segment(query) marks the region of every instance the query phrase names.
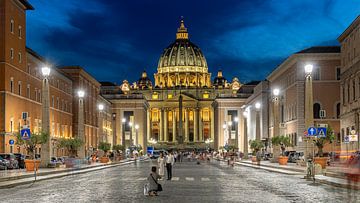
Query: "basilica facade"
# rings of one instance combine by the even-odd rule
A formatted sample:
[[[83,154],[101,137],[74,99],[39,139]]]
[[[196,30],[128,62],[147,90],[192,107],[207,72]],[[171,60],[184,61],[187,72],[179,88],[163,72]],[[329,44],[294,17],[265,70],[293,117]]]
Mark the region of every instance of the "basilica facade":
[[[229,83],[219,70],[216,76],[212,81],[205,57],[200,48],[190,41],[188,32],[182,19],[177,31],[175,41],[165,48],[159,59],[157,71],[154,75],[154,85],[145,70],[141,75],[140,80],[130,83],[125,79],[121,85],[109,83],[102,83],[101,94],[112,103],[113,115],[115,124],[113,132],[117,144],[146,146],[153,145],[159,148],[176,148],[180,149],[193,148],[218,148],[222,146],[229,145],[240,147],[243,142],[241,119],[242,111],[241,107],[245,104],[246,99],[251,95],[254,85],[243,84],[235,77]]]

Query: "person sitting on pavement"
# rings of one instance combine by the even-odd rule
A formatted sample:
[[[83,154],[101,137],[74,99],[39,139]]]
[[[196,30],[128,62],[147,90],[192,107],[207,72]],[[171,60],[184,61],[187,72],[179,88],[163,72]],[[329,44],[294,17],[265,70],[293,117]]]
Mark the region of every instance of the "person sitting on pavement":
[[[159,191],[158,179],[159,181],[160,177],[160,176],[157,172],[157,168],[158,167],[154,166],[151,168],[151,172],[147,179],[149,183],[149,188],[148,193],[149,191],[149,196],[157,196]]]

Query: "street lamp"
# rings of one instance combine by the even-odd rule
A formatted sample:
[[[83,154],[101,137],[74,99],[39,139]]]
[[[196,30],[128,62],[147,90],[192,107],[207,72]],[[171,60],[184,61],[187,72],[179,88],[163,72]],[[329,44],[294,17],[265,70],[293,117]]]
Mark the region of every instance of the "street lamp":
[[[256,115],[256,127],[255,125],[256,129],[256,140],[260,140],[261,139],[260,134],[260,112],[261,104],[258,102],[255,103]]]
[[[102,104],[98,104],[99,116],[99,120],[98,122],[99,126],[99,130],[101,134],[100,133],[101,141],[103,142],[107,142],[107,140],[104,134],[104,130],[103,121],[102,112],[104,109],[104,105]]]
[[[311,76],[313,69],[313,65],[311,64],[307,64],[304,66],[305,72],[305,126],[306,130],[314,125],[313,110],[313,95],[312,80],[312,76]],[[307,140],[306,145],[305,161],[306,159],[307,161],[308,151],[308,141],[305,137],[305,140]]]
[[[50,74],[51,70],[48,66],[45,66],[41,68],[42,76],[43,74],[42,89],[42,119],[42,133],[44,133],[48,135],[48,139],[47,139],[46,143],[42,144],[41,157],[41,166],[43,167],[47,167],[47,166],[51,161],[52,151],[50,131],[50,93],[49,82],[48,78]]]
[[[79,98],[78,116],[78,132],[77,136],[81,141],[85,143],[84,124],[84,104],[83,99],[85,95],[85,94],[84,90],[81,89],[77,91],[77,94]],[[85,144],[79,148],[78,157],[84,159],[85,157]]]

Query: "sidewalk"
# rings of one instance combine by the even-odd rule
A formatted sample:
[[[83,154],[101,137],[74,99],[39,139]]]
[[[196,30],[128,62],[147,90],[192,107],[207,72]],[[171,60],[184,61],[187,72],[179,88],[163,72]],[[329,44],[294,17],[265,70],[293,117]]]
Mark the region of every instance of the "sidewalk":
[[[360,183],[348,181],[344,173],[344,168],[336,166],[328,166],[325,170],[324,175],[315,175],[315,179],[317,182],[343,188],[350,188],[360,190]],[[260,165],[253,164],[251,160],[243,160],[235,163],[243,166],[261,169],[273,172],[280,173],[288,175],[301,175],[306,176],[306,167],[300,166],[293,163],[288,163],[288,165],[280,165],[277,163],[272,163],[269,161],[261,161]]]
[[[73,168],[66,168],[63,166],[59,168],[41,168],[37,171],[36,176],[36,181],[46,180],[56,178],[84,173],[94,171],[126,164],[132,163],[135,161],[132,159],[126,159],[118,162],[114,162],[103,164],[105,163],[94,163],[89,165],[87,164],[82,164],[77,166]],[[35,180],[34,176],[34,172],[28,172],[24,169],[17,169],[13,170],[4,170],[0,171],[0,189],[8,188],[30,183],[33,183]]]

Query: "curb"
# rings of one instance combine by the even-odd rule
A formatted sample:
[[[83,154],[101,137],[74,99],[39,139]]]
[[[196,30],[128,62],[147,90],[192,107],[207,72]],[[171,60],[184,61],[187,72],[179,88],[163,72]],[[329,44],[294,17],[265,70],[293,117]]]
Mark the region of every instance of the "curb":
[[[339,183],[323,179],[319,178],[320,177],[315,177],[315,182],[317,182],[323,184],[330,185],[336,187],[344,188],[347,189],[360,190],[360,186],[359,184],[355,185],[351,184]],[[337,178],[340,179],[342,178]],[[343,178],[342,180],[344,180]]]
[[[33,175],[30,175],[30,177],[20,178],[14,180],[15,182],[6,184],[7,181],[0,182],[0,189],[6,189],[15,187],[21,185],[28,184],[40,181],[52,179],[59,178],[67,176],[81,174],[85,173],[113,167],[129,164],[134,162],[134,160],[129,160],[129,161],[118,163],[103,165],[92,167],[73,169],[63,171],[56,173],[50,173],[44,174],[37,176],[37,180],[35,182]],[[48,177],[45,176],[49,175],[48,176]]]
[[[303,173],[296,171],[289,170],[276,168],[263,165],[264,166],[253,165],[248,163],[240,162],[235,162],[235,164],[244,166],[258,169],[262,169],[267,171],[279,173],[289,175],[302,175]]]

